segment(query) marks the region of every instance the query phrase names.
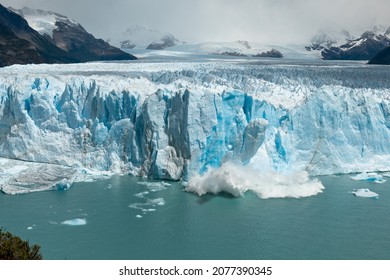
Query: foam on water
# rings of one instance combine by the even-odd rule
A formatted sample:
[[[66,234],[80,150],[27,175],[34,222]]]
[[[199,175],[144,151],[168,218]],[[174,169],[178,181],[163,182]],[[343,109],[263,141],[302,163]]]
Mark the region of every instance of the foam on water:
[[[86,225],[86,219],[84,218],[85,219],[75,218],[77,219],[68,220],[64,221],[61,223],[62,225],[77,226]]]
[[[280,198],[289,197],[296,198],[312,196],[322,192],[324,187],[319,180],[310,178],[306,171],[291,171],[287,172],[265,171],[258,170],[248,166],[237,165],[233,163],[227,162],[217,169],[211,169],[202,175],[197,175],[192,178],[185,189],[187,191],[196,193],[199,195],[203,195],[207,193],[217,194],[221,192],[229,193],[237,197],[243,196],[246,191],[253,191],[261,198]]]

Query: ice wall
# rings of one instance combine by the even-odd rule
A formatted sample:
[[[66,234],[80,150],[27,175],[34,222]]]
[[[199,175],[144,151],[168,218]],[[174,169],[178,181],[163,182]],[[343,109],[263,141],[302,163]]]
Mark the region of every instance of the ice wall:
[[[179,180],[206,173],[211,168],[218,168],[225,162],[233,162],[256,169],[260,172],[297,170],[308,171],[311,175],[381,170],[390,170],[390,119],[388,70],[360,66],[343,68],[302,66],[267,66],[211,64],[96,64],[78,66],[15,66],[0,70],[0,157],[71,167],[83,172],[110,171],[114,173],[126,173],[158,179]]]

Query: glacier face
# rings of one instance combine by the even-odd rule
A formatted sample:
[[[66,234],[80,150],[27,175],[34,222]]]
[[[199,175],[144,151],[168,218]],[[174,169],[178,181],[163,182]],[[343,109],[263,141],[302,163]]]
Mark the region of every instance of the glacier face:
[[[362,66],[332,66],[266,65],[210,62],[203,63],[94,63],[75,65],[14,66],[0,69],[0,157],[69,168],[78,173],[80,178],[101,172],[116,174],[130,174],[158,179],[175,180],[197,178],[226,163],[247,166],[261,173],[304,171],[312,175],[370,171],[390,170],[390,82],[387,78],[390,72],[387,68]],[[3,190],[9,180],[3,178],[0,182]],[[70,170],[67,182],[76,178]]]

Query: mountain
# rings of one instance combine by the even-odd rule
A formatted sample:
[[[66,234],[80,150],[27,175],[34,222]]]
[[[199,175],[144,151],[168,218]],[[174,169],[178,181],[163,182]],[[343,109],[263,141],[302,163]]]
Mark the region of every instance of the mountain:
[[[176,46],[177,45],[182,43],[173,36],[174,35],[168,34],[158,40],[149,44],[146,48],[146,49],[153,50],[162,50],[167,48]]]
[[[208,176],[209,187],[223,188],[233,193],[236,185],[251,184],[263,178],[274,178],[278,174],[294,174],[297,170],[313,175],[388,170],[390,165],[390,103],[387,98],[390,87],[388,72],[378,67],[314,67],[310,65],[284,65],[225,63],[215,61],[198,63],[138,63],[129,68],[127,63],[94,63],[71,65],[12,66],[0,69],[0,163],[7,158],[18,160],[9,164],[9,173],[3,169],[0,190],[12,193],[34,191],[44,183],[44,188],[66,188],[74,179],[96,174],[130,174],[165,180],[189,180],[189,187],[203,186],[199,193],[208,191],[202,176]],[[289,179],[305,183],[311,180],[299,173]],[[251,171],[259,176],[247,181],[245,175]],[[92,76],[91,70],[100,69]],[[216,177],[224,181],[217,184]]]
[[[350,34],[347,30],[343,30],[340,32],[336,32],[332,30],[327,30],[327,31],[320,29],[317,34],[312,37],[310,45],[306,46],[306,50],[311,51],[321,51],[326,48],[329,48],[335,45],[345,44],[347,42],[354,39],[353,35]]]
[[[14,9],[12,10],[26,19],[28,24],[53,44],[67,53],[73,58],[81,62],[101,60],[132,60],[137,58],[116,48],[110,45],[101,39],[97,39],[91,34],[86,31],[81,25],[65,16],[53,12],[47,11],[30,9],[26,7],[18,10]]]
[[[147,49],[145,48],[154,49],[162,49],[182,44],[184,43],[175,38],[172,34],[164,32],[159,31],[154,29],[149,29],[139,25],[133,25],[127,29],[116,38],[115,37],[108,40],[110,42],[114,45],[123,49]]]
[[[324,59],[331,60],[369,60],[375,56],[379,52],[389,46],[390,46],[390,39],[388,36],[379,34],[378,35],[370,31],[366,31],[368,32],[363,33],[360,38],[350,41],[345,44],[335,47],[326,48],[322,51],[322,55]]]
[[[33,44],[26,40],[20,38],[15,35],[6,25],[0,24],[0,68],[8,65],[17,64],[43,63],[46,61],[44,59],[35,48]]]
[[[54,45],[46,38],[41,35],[29,26],[26,20],[19,15],[8,9],[0,5],[0,18],[1,36],[0,41],[2,41],[0,52],[1,54],[0,60],[2,66],[10,65],[14,63],[24,64],[29,63],[66,63],[75,62],[79,61],[67,53]]]
[[[390,65],[390,47],[387,47],[387,48],[383,50],[374,56],[368,63],[369,64],[377,64]]]
[[[340,32],[320,30],[311,40],[311,43],[305,47],[307,51],[316,51],[321,54],[321,57],[326,60],[369,60],[379,52],[390,45],[390,26],[389,28],[379,25],[380,26],[375,26],[370,30],[363,33],[359,36],[355,36],[344,29]]]

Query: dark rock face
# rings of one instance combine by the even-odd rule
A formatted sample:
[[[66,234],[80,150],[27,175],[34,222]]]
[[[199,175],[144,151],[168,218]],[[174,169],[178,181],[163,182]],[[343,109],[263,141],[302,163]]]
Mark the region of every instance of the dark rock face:
[[[375,56],[379,52],[389,46],[390,46],[390,40],[387,36],[383,35],[377,35],[373,32],[365,32],[357,39],[348,41],[347,43],[337,47],[332,47],[323,49],[321,53],[325,60],[369,60]]]
[[[73,57],[82,62],[101,60],[133,60],[137,58],[116,48],[110,45],[101,39],[97,39],[91,34],[86,31],[81,25],[77,25],[64,21],[57,21],[56,26],[57,28],[53,30],[53,42],[56,46],[69,53]]]
[[[90,34],[80,25],[75,25],[65,21],[56,23],[57,28],[53,32],[53,38],[47,35],[42,35],[28,25],[28,22],[20,15],[0,5],[0,66],[6,66],[14,64],[45,63],[71,63],[84,62],[98,60],[127,60],[136,59],[135,57],[112,46],[100,39],[96,39]]]
[[[126,41],[122,41],[120,42],[122,50],[123,49],[132,49],[136,47],[136,44],[129,40],[124,40]]]
[[[0,68],[8,65],[17,64],[43,63],[46,61],[38,52],[32,44],[28,41],[20,38],[15,35],[6,25],[0,24]]]
[[[248,56],[244,54],[236,51],[222,51],[218,52],[212,53],[218,55],[231,56],[242,57],[246,57]]]
[[[270,51],[264,52],[254,55],[252,56],[255,57],[263,57],[278,58],[282,58],[283,56],[283,54],[279,51],[275,49],[271,49]]]
[[[78,60],[72,57],[64,51],[55,46],[51,42],[29,26],[26,20],[17,14],[0,5],[0,24],[2,27],[2,35],[6,37],[1,38],[2,42],[6,41],[8,42],[2,45],[3,53],[4,53],[8,50],[15,52],[14,58],[18,52],[17,63],[23,64],[30,63],[65,63],[78,62]],[[2,65],[9,65],[13,64],[12,53],[9,54],[0,58],[3,62]],[[12,40],[8,41],[7,38]]]
[[[377,64],[386,65],[390,65],[390,47],[387,47],[372,58],[368,63],[369,64]]]
[[[179,43],[180,43],[173,35],[169,34],[164,36],[160,39],[161,40],[152,43],[147,46],[146,49],[153,50],[161,50],[166,49],[166,48],[175,46]]]

